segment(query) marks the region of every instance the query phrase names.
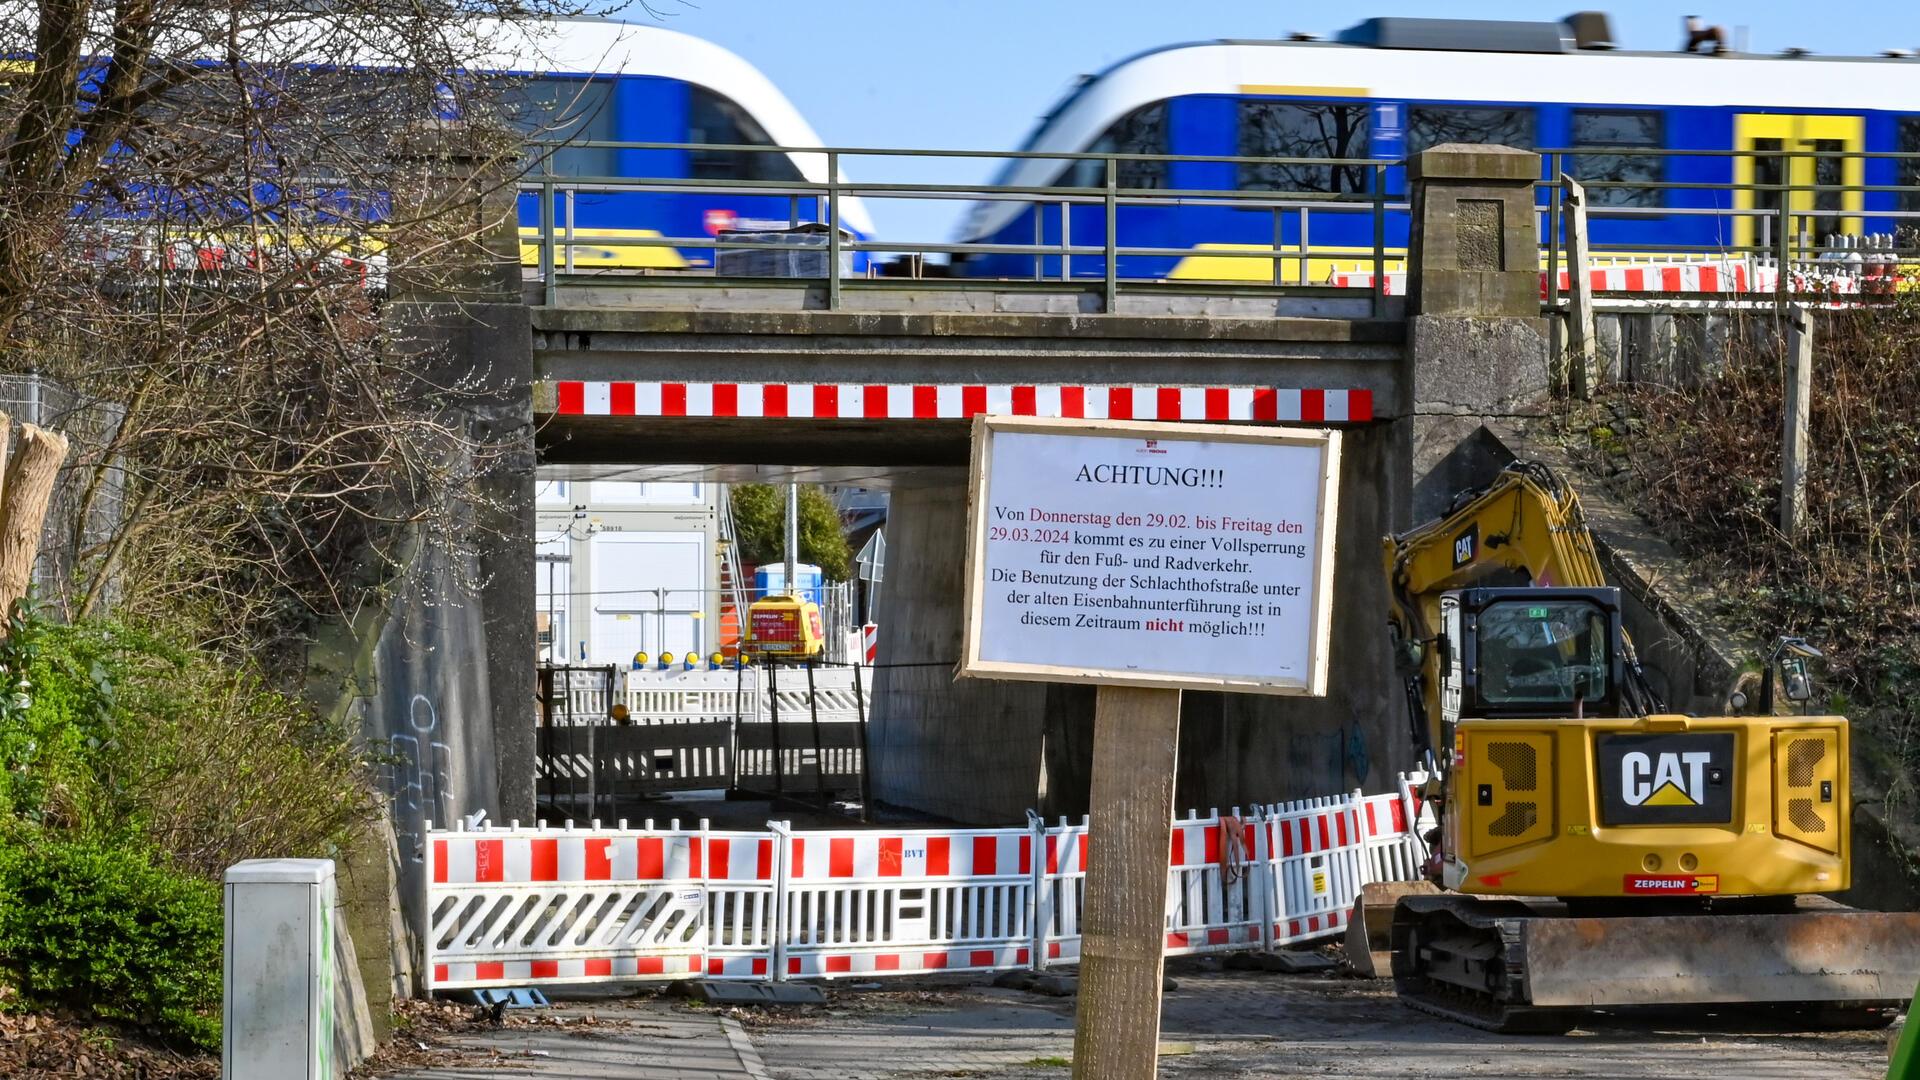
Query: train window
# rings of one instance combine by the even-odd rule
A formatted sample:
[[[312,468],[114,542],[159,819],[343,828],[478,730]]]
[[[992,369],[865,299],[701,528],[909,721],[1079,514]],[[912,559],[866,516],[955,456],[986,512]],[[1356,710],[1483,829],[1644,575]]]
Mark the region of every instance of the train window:
[[[1307,104],[1246,100],[1240,102],[1239,155],[1246,157],[1365,159],[1368,155],[1368,111],[1366,105],[1351,103]],[[1323,165],[1299,163],[1242,164],[1238,169],[1240,189],[1341,193],[1364,192],[1370,169],[1364,165]]]
[[[1664,146],[1663,116],[1655,111],[1574,109],[1572,116],[1572,147],[1628,148],[1641,147],[1657,150]],[[1571,155],[1568,169],[1578,180],[1613,182],[1659,182],[1662,178],[1661,158],[1657,154],[1608,153]],[[1662,205],[1661,189],[1648,187],[1594,188],[1589,194],[1590,206],[1657,207]]]
[[[690,86],[687,142],[694,143],[748,145],[774,145],[774,141],[753,116],[732,100],[699,86]],[[691,152],[690,175],[695,178],[745,180],[798,181],[802,179],[790,155],[784,153],[698,149]]]
[[[1901,118],[1898,122],[1898,143],[1896,149],[1902,153],[1920,155],[1920,115]],[[1912,189],[1920,189],[1920,157],[1899,159],[1898,183]],[[1900,206],[1903,211],[1920,213],[1920,190],[1908,190],[1900,194]],[[1920,220],[1909,219],[1900,223],[1907,228],[1920,228]]]
[[[1090,153],[1166,154],[1168,150],[1166,119],[1166,103],[1162,101],[1137,108],[1111,125],[1082,152]],[[1166,163],[1162,161],[1123,161],[1118,162],[1116,182],[1119,188],[1162,188],[1166,186]],[[1105,162],[1097,160],[1081,160],[1069,163],[1052,186],[1059,187],[1105,187]]]
[[[603,79],[542,77],[526,79],[507,89],[502,100],[511,124],[538,140],[574,143],[615,140],[615,111],[610,99],[611,83]],[[613,175],[613,151],[570,144],[553,151],[553,171],[559,175],[578,176]]]
[[[1536,146],[1534,113],[1528,109],[1482,107],[1414,106],[1410,108],[1405,139],[1405,152],[1409,157],[1431,147],[1446,143],[1500,145],[1531,150]]]

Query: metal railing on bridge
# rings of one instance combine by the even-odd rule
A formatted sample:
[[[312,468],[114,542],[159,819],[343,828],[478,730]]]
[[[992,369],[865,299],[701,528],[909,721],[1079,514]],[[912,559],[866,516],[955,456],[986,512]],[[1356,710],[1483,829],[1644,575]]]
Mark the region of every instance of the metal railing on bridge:
[[[740,281],[707,269],[633,269],[641,253],[693,253],[714,264],[727,252],[767,251],[771,236],[730,229],[729,211],[681,212],[700,229],[580,223],[580,207],[623,196],[702,197],[784,207],[784,221],[762,222],[765,233],[812,227],[812,271],[785,284],[824,285],[826,307],[839,308],[846,290],[896,287],[905,276],[915,288],[1082,288],[1100,293],[1103,311],[1116,311],[1121,293],[1156,290],[1367,297],[1373,317],[1384,317],[1388,297],[1404,292],[1409,209],[1405,163],[1397,160],[1114,153],[1047,153],[581,141],[557,148],[625,152],[645,161],[688,150],[824,159],[824,180],[561,175],[553,153],[540,153],[519,187],[538,223],[522,229],[523,256],[553,302],[562,283],[623,279],[637,284]],[[1689,150],[1622,146],[1543,149],[1537,203],[1543,306],[1556,310],[1571,284],[1565,195],[1570,177],[1586,190],[1591,233],[1586,269],[1600,294],[1718,297],[1814,294],[1862,299],[1886,292],[1920,260],[1920,154],[1835,149]],[[964,201],[985,208],[1013,204],[1015,224],[972,239],[944,241],[861,233],[849,227],[847,209],[855,202]],[[844,164],[946,161],[954,182],[860,182],[843,178]],[[956,176],[980,162],[1060,162],[1061,178],[1050,184],[966,183]],[[1240,177],[1293,177],[1296,187],[1173,186],[1172,179],[1221,175],[1224,166]],[[960,263],[994,259],[995,273],[930,276],[929,254]]]
[[[581,196],[618,194],[695,195],[786,199],[789,226],[824,225],[824,267],[847,267],[849,255],[1013,256],[1031,265],[1017,281],[1098,283],[1107,311],[1115,310],[1120,290],[1157,279],[1129,279],[1120,272],[1120,260],[1134,258],[1181,259],[1195,255],[1193,247],[1121,243],[1120,213],[1131,208],[1207,208],[1257,212],[1270,220],[1272,240],[1265,244],[1208,247],[1205,257],[1268,263],[1265,285],[1305,290],[1328,284],[1311,280],[1316,261],[1338,260],[1368,269],[1382,283],[1388,268],[1385,221],[1389,211],[1406,211],[1405,200],[1388,197],[1387,170],[1399,163],[1379,160],[1102,153],[1050,153],[596,141],[547,145],[549,149],[802,155],[825,159],[825,181],[562,175],[553,172],[554,154],[541,152],[520,193],[539,197],[538,226],[522,235],[551,303],[561,276],[580,272],[575,253],[582,248],[718,251],[753,249],[752,240],[720,237],[703,228],[699,235],[668,235],[651,228],[580,229],[576,212]],[[858,236],[848,231],[844,206],[853,199],[1031,204],[1031,239],[940,242]],[[945,159],[964,163],[1034,159],[1089,165],[1102,179],[1094,184],[861,183],[844,179],[842,165],[850,159]],[[1363,191],[1256,190],[1123,186],[1122,177],[1128,166],[1142,163],[1356,169],[1372,177]],[[1316,213],[1364,218],[1371,241],[1368,251],[1310,242],[1311,223]],[[872,280],[848,273],[824,273],[829,308],[838,308],[848,280]],[[1081,236],[1074,209],[1100,207],[1102,224],[1092,237]],[[1288,223],[1296,229],[1297,243],[1283,242]],[[1385,291],[1374,288],[1376,313]]]

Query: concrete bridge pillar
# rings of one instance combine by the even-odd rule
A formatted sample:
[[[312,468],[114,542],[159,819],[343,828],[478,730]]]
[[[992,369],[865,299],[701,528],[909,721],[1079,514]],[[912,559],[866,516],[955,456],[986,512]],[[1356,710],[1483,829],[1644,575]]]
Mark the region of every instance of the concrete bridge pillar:
[[[898,490],[892,494],[889,510],[887,577],[879,612],[881,668],[875,671],[871,740],[873,793],[878,800],[964,821],[1017,822],[1035,802],[1040,785],[1043,724],[1049,688],[1046,684],[954,678],[954,666],[960,654],[967,504],[966,478],[959,470],[951,483]]]
[[[397,886],[414,933],[425,927],[420,880],[426,821],[443,825],[483,809],[494,822],[534,819],[533,760],[534,625],[532,356],[528,313],[521,296],[511,187],[479,173],[450,135],[433,134],[409,144],[397,163],[426,177],[395,217],[409,223],[394,237],[382,320],[386,338],[432,385],[459,388],[444,394],[436,420],[462,438],[447,447],[446,469],[472,477],[474,499],[448,508],[447,529],[416,524],[406,532],[380,608],[318,631],[307,663],[310,693],[358,720],[366,742],[387,760],[380,770],[391,812]]]
[[[1413,492],[1411,522],[1443,514],[1453,493],[1477,478],[1478,464],[1471,453],[1458,453],[1486,419],[1541,412],[1552,386],[1548,321],[1540,316],[1540,256],[1534,186],[1540,174],[1539,154],[1498,146],[1442,144],[1414,156],[1408,165],[1413,217],[1409,253],[1407,387]]]

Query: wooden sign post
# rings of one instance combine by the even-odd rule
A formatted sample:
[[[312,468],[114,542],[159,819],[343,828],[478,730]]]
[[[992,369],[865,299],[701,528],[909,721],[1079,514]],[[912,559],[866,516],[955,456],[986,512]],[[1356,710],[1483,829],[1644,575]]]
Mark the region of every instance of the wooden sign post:
[[[1145,1080],[1155,1073],[1164,962],[1165,906],[1181,689],[1186,688],[1317,696],[1325,694],[1339,447],[1336,432],[980,416],[974,425],[964,676],[1098,683],[1074,1080]]]

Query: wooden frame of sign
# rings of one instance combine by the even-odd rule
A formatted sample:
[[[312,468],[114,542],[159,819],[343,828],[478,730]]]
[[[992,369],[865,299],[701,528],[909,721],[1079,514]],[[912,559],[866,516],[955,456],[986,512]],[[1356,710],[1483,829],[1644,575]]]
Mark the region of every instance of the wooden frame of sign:
[[[1012,680],[1089,683],[1170,689],[1194,689],[1282,695],[1324,696],[1326,691],[1335,541],[1340,453],[1340,433],[1332,430],[1272,428],[1177,423],[986,416],[974,417],[968,502],[968,553],[961,675]],[[1311,613],[1306,670],[1302,676],[1184,672],[1020,662],[981,657],[982,608],[986,594],[987,496],[991,493],[994,435],[1005,432],[1096,438],[1131,438],[1176,441],[1302,446],[1319,449],[1318,499],[1312,537],[1314,562],[1309,602]]]

